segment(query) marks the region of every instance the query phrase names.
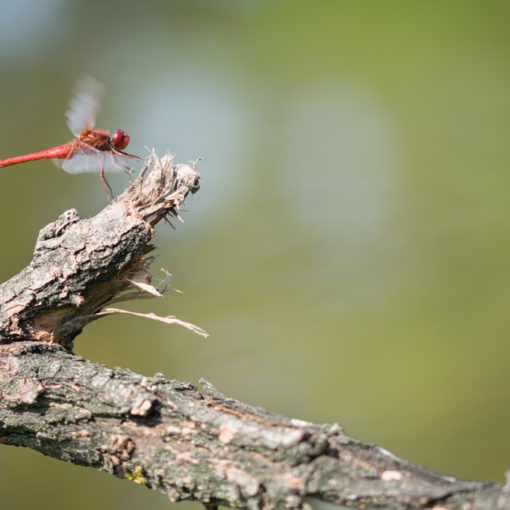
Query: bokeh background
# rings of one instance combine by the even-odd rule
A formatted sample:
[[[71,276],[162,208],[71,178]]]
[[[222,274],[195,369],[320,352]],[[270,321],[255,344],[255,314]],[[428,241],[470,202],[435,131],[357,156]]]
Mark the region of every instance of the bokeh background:
[[[509,268],[510,3],[504,1],[360,2],[229,0],[134,1],[4,0],[0,2],[0,157],[6,157],[44,149],[70,140],[64,116],[71,89],[79,74],[92,73],[109,86],[98,128],[127,130],[131,137],[130,152],[144,156],[147,146],[176,154],[177,162],[201,157],[202,189],[186,203],[185,222],[174,231],[164,224],[158,228],[154,277],[162,278],[161,266],[174,274],[173,285],[183,291],[159,300],[130,303],[130,309],[176,315],[210,331],[206,341],[185,330],[130,317],[106,318],[87,327],[75,344],[76,353],[111,366],[124,366],[149,376],[157,373],[195,383],[203,376],[228,395],[277,412],[317,422],[339,421],[350,435],[377,443],[407,459],[456,477],[502,481],[510,465]],[[85,217],[95,214],[107,203],[97,175],[68,175],[46,161],[3,169],[0,174],[1,282],[29,263],[38,230],[73,206]],[[26,449],[0,446],[0,489],[3,507],[11,509],[40,508],[108,509],[169,508],[165,496],[93,470],[63,463]],[[122,175],[109,180],[118,194],[128,184]]]

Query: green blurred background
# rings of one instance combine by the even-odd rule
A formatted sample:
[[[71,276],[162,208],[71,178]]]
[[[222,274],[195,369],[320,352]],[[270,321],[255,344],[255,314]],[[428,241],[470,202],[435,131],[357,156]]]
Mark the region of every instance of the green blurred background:
[[[179,162],[205,156],[200,166],[202,190],[188,201],[183,223],[175,232],[165,225],[158,227],[155,277],[163,277],[160,266],[174,273],[173,285],[185,292],[159,300],[130,303],[131,309],[176,315],[211,332],[207,341],[184,330],[130,317],[106,318],[89,326],[75,342],[76,353],[111,366],[124,366],[149,376],[157,372],[194,383],[204,376],[226,394],[280,413],[318,422],[340,421],[350,435],[379,444],[401,456],[444,473],[464,478],[501,480],[510,466],[509,421],[510,292],[509,261],[510,5],[507,1],[359,2],[244,1],[240,0],[124,1],[2,0],[0,14],[0,156],[7,157],[43,149],[69,140],[64,115],[73,83],[81,73],[93,73],[109,86],[97,128],[127,130],[131,136],[130,152],[143,155],[147,146],[174,153]],[[67,175],[47,161],[3,169],[0,175],[0,207],[3,244],[0,278],[5,281],[29,262],[38,230],[67,209],[75,206],[83,217],[95,214],[107,203],[97,175]],[[0,490],[3,508],[135,509],[148,505],[153,509],[168,508],[166,497],[90,469],[65,464],[28,450],[4,446],[0,448]],[[109,180],[118,194],[127,183],[122,175]]]

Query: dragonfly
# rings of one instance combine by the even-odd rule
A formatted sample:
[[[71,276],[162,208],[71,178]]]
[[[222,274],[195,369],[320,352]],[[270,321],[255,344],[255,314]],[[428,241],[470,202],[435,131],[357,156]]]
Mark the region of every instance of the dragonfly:
[[[129,143],[130,137],[125,131],[118,129],[111,135],[106,131],[94,129],[95,120],[101,104],[101,99],[104,93],[104,85],[93,76],[83,76],[77,83],[66,114],[68,127],[75,137],[72,141],[49,149],[6,159],[0,160],[0,168],[21,163],[43,159],[53,159],[56,164],[68,173],[99,172],[101,183],[108,199],[112,200],[112,190],[105,177],[105,172],[123,172],[130,175],[131,171],[129,164],[131,159],[141,159],[123,151]]]

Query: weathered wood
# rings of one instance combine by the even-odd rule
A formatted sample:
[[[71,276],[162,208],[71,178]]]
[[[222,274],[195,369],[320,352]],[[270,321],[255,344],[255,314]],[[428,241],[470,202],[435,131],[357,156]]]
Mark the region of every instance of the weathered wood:
[[[201,393],[189,383],[167,380],[162,376],[148,378],[124,369],[113,370],[71,354],[72,342],[86,324],[110,313],[129,313],[110,306],[123,299],[162,295],[151,283],[148,256],[155,223],[168,215],[178,218],[178,209],[189,192],[197,191],[199,175],[193,165],[173,165],[171,158],[157,159],[154,155],[139,178],[121,195],[95,217],[82,221],[73,209],[40,231],[32,262],[24,270],[0,286],[0,443],[29,447],[56,458],[99,469],[167,494],[171,501],[196,500],[212,509],[219,504],[237,508],[300,509],[318,500],[360,508],[510,509],[510,487],[487,482],[469,482],[442,475],[400,459],[382,448],[347,437],[338,424],[314,424],[272,413],[225,397],[204,380]],[[150,318],[183,325],[203,335],[203,330],[170,316],[162,318],[147,314]]]
[[[302,508],[308,497],[355,507],[426,508],[509,508],[496,505],[497,498],[508,498],[500,486],[491,483],[463,481],[447,477],[400,459],[380,447],[355,440],[345,435],[338,424],[319,425],[270,413],[226,397],[204,380],[201,393],[191,385],[159,376],[148,378],[124,369],[110,369],[66,352],[60,346],[40,343],[18,342],[0,347],[0,442],[29,447],[56,458],[97,468],[165,493],[171,501],[193,499],[208,505],[219,504],[240,508]]]
[[[90,219],[80,219],[76,210],[67,211],[40,231],[31,264],[0,287],[0,344],[27,339],[59,344],[70,348],[72,341],[85,325],[107,313],[104,309],[111,303],[145,293],[151,293],[148,260],[143,256],[153,248],[149,243],[154,233],[153,225],[168,215],[178,217],[178,210],[188,193],[198,190],[199,173],[191,165],[173,165],[171,157],[158,158],[151,155],[141,174],[127,190],[98,214]]]

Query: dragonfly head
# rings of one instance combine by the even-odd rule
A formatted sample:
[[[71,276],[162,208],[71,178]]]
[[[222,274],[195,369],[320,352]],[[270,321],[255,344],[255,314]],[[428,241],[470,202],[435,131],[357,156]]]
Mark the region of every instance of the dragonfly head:
[[[118,150],[122,150],[128,146],[130,139],[129,135],[124,131],[122,130],[118,130],[114,132],[110,138],[110,141],[113,147]]]

